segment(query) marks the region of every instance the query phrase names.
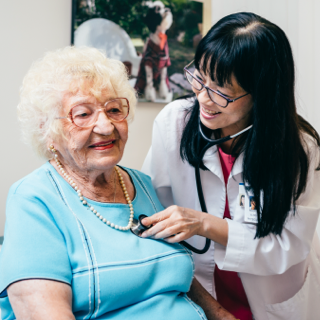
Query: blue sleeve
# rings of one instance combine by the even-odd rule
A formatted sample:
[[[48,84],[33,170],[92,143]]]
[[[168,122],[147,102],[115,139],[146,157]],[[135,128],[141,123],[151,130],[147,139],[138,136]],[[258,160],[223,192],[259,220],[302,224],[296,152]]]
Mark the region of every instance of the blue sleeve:
[[[0,255],[0,297],[6,296],[6,288],[14,282],[25,279],[44,279],[55,280],[71,284],[72,277],[72,273],[64,237],[55,222],[48,209],[41,199],[34,197],[28,198],[18,194],[11,194],[7,202],[4,241]]]

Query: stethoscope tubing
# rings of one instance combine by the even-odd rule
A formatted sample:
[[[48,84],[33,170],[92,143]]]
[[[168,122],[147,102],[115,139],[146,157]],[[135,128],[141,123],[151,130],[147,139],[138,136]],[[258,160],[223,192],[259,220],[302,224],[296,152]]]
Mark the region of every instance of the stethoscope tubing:
[[[202,212],[208,213],[202,187],[201,179],[200,174],[200,165],[203,159],[205,152],[210,148],[216,145],[218,145],[234,138],[238,136],[252,128],[252,124],[243,130],[233,135],[224,137],[216,140],[208,138],[204,133],[201,127],[200,116],[199,117],[199,132],[200,134],[199,139],[203,138],[207,143],[201,151],[199,155],[198,161],[195,167],[195,175],[197,191],[200,205]],[[137,236],[140,237],[143,232],[152,226],[144,226],[141,220],[148,216],[144,215],[140,215],[138,219],[133,219],[133,226],[130,231]],[[212,241],[208,238],[206,238],[206,242],[203,249],[198,249],[194,247],[185,241],[178,242],[183,246],[197,254],[202,254],[206,253],[209,249]]]
[[[201,151],[199,156],[198,161],[195,167],[195,175],[197,191],[200,205],[202,212],[208,213],[202,187],[201,179],[200,174],[200,163],[202,162],[205,152],[210,148],[216,145],[221,144],[238,136],[252,128],[252,125],[251,125],[239,132],[233,135],[224,137],[219,139],[212,139],[207,137],[204,133],[201,126],[200,115],[199,118],[199,132],[201,136],[207,143]],[[185,241],[181,241],[180,243],[190,250],[198,254],[202,254],[206,253],[209,249],[212,241],[208,238],[206,238],[206,242],[203,249],[198,249],[194,247]]]

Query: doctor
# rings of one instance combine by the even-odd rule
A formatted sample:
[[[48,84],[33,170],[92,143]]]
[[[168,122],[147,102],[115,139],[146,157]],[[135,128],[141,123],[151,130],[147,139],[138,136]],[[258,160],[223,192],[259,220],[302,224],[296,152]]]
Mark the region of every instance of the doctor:
[[[297,114],[294,93],[294,62],[289,42],[283,31],[272,23],[252,13],[237,13],[225,17],[216,23],[202,40],[197,49],[194,62],[185,67],[186,76],[192,87],[194,96],[176,101],[166,106],[155,120],[152,145],[144,164],[143,171],[150,175],[161,202],[167,209],[143,220],[144,225],[154,225],[142,236],[164,239],[169,242],[177,242],[187,239],[195,248],[203,249],[206,237],[213,240],[209,251],[202,255],[194,254],[196,277],[209,292],[229,311],[237,318],[263,320],[284,319],[288,320],[318,319],[320,312],[320,250],[316,228],[320,208],[319,135],[311,125]],[[199,116],[205,136],[216,139],[235,134],[251,125],[251,129],[231,140],[211,148],[205,153],[201,167],[202,186],[209,214],[201,212],[196,186],[194,168],[198,160],[198,156],[205,143],[204,139],[199,138]],[[240,198],[245,195],[244,205],[240,205]]]

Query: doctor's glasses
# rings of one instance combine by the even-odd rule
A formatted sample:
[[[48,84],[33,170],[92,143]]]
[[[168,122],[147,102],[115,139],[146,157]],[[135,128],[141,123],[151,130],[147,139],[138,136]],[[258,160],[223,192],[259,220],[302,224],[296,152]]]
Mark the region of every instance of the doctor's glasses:
[[[185,69],[184,70],[185,76],[188,81],[193,88],[199,91],[201,91],[205,88],[209,97],[211,101],[220,106],[224,108],[228,106],[228,104],[233,102],[245,96],[249,95],[249,93],[247,93],[239,97],[234,99],[230,99],[219,92],[210,88],[203,83],[201,79],[199,79],[200,73],[198,72],[199,76],[195,74],[196,68],[192,68],[191,70],[187,69],[195,62],[193,61],[183,68]]]

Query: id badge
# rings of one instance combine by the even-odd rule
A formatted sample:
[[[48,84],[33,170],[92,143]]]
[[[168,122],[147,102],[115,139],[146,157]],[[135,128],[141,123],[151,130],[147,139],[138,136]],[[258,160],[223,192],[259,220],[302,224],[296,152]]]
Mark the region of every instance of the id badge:
[[[249,223],[258,223],[257,215],[256,204],[253,194],[249,192],[249,193],[246,192],[244,183],[239,183],[239,205],[244,211],[244,222]]]

